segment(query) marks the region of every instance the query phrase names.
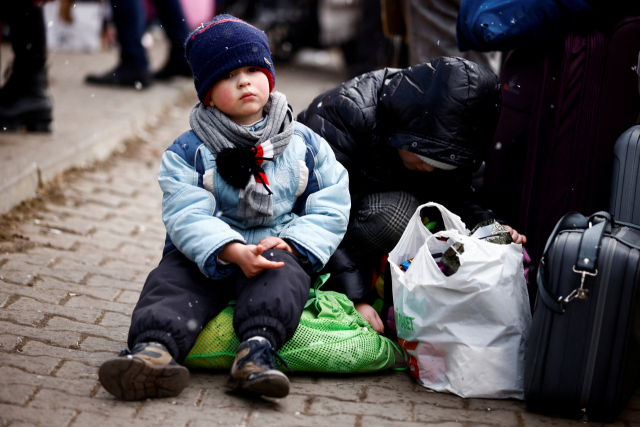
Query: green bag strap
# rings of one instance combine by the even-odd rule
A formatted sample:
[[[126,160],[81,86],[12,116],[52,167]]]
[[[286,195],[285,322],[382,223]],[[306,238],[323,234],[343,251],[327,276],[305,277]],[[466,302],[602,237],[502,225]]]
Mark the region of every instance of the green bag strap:
[[[309,298],[304,307],[306,309],[313,303],[315,307],[319,312],[319,309],[316,304],[317,302],[317,298],[319,295],[320,289],[326,282],[330,278],[330,273],[328,273],[318,276],[314,284],[312,289],[310,289],[309,294]]]
[[[389,341],[395,350],[402,355],[403,354],[393,341],[389,340]],[[408,369],[408,366],[404,366],[406,367],[394,368],[396,367],[391,368],[392,370],[399,371],[403,371]]]

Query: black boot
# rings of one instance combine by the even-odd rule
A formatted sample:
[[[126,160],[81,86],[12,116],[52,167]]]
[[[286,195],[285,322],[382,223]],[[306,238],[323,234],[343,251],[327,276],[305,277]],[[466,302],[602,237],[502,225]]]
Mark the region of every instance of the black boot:
[[[34,6],[32,1],[14,1],[12,2],[0,2],[0,14],[8,23],[11,29],[12,46],[15,56],[12,73],[9,80],[0,91],[0,131],[7,130],[17,130],[25,127],[30,131],[52,132],[52,102],[47,92],[46,51],[46,31],[42,9]]]
[[[0,92],[0,130],[5,131],[9,130],[14,131],[26,127],[27,131],[52,132],[52,103],[47,90],[47,79],[46,70],[28,73],[15,68],[10,79]]]
[[[169,80],[175,76],[192,77],[192,71],[190,66],[186,60],[183,55],[178,56],[176,55],[171,55],[164,66],[158,71],[153,75],[154,80],[164,81]]]
[[[118,67],[102,75],[88,75],[85,80],[87,83],[108,86],[134,87],[136,89],[142,89],[151,85],[152,81],[152,76],[148,71],[135,69],[120,64]]]

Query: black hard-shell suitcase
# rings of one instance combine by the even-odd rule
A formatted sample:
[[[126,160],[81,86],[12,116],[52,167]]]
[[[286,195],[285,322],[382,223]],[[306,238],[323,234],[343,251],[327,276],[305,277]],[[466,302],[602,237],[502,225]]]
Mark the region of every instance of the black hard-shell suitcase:
[[[614,153],[613,172],[609,211],[613,215],[616,220],[628,222],[635,224],[640,225],[640,196],[639,192],[640,176],[640,126],[633,126],[622,134],[618,139],[614,147]]]
[[[564,216],[557,224],[547,243],[538,272],[538,293],[526,355],[525,374],[525,397],[530,410],[586,420],[613,422],[640,384],[640,229],[615,225],[607,212],[600,212],[588,218],[574,211]]]

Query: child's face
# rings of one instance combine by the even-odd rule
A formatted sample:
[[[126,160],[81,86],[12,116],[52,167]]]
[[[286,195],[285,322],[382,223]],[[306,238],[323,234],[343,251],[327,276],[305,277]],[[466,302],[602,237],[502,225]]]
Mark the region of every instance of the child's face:
[[[263,107],[267,103],[269,95],[269,82],[267,76],[255,67],[244,67],[233,71],[214,85],[211,93],[210,106],[215,106],[236,123],[242,125],[248,125],[262,119]]]
[[[435,168],[435,167],[426,163],[414,154],[406,150],[398,149],[399,155],[405,167],[411,170],[425,172],[432,172]]]

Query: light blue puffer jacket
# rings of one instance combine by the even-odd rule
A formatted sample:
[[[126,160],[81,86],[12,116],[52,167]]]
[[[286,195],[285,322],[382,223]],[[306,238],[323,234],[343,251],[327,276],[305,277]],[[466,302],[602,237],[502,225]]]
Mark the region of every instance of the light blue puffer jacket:
[[[162,208],[163,221],[168,232],[163,256],[178,249],[195,263],[206,276],[215,280],[228,276],[238,267],[234,265],[225,266],[217,262],[217,255],[228,242],[255,244],[268,236],[277,236],[288,241],[308,260],[304,265],[311,272],[320,270],[337,248],[347,230],[350,208],[348,172],[336,160],[332,150],[325,140],[302,124],[295,122],[295,132],[286,150],[275,162],[265,162],[264,168],[273,194],[273,216],[261,218],[241,218],[236,215],[239,190],[226,183],[217,172],[215,158],[193,131],[186,131],[163,154],[158,180],[164,193]]]

